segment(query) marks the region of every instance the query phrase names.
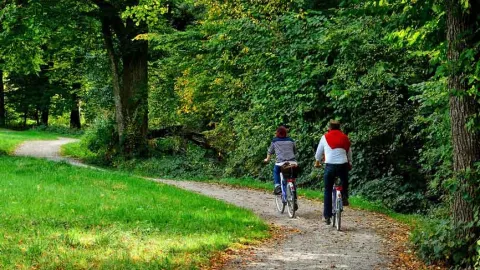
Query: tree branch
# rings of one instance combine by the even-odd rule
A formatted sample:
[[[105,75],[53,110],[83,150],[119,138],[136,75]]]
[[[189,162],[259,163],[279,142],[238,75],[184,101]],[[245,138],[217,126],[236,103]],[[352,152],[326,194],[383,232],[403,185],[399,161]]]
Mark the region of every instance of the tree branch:
[[[109,3],[104,0],[91,0],[101,11],[102,16],[107,18],[109,23],[112,27],[116,34],[118,36],[122,46],[125,45],[125,38],[127,34],[127,31],[123,22],[120,16],[120,11],[114,6],[110,3]]]

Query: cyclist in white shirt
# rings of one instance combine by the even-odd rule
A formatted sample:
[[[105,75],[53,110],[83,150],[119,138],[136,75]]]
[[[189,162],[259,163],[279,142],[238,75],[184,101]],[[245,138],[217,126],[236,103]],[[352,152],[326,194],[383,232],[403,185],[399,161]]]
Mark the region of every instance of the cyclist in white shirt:
[[[348,206],[348,173],[352,165],[352,153],[350,139],[340,129],[340,122],[332,119],[329,123],[328,132],[321,137],[315,156],[315,167],[320,167],[323,158],[325,162],[324,181],[324,210],[323,214],[327,225],[329,225],[332,214],[332,191],[335,178],[339,176],[342,186],[342,197],[344,206]]]

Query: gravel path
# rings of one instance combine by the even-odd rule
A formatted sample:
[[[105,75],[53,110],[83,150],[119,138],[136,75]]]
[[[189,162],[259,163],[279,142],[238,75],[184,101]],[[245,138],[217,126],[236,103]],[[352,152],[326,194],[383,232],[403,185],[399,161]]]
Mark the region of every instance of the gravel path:
[[[187,181],[155,180],[222,200],[251,210],[272,225],[279,226],[284,232],[284,236],[264,245],[253,247],[247,254],[243,253],[233,258],[223,269],[330,269],[334,268],[347,269],[387,269],[392,258],[383,253],[385,241],[372,229],[374,224],[385,222],[385,220],[371,213],[347,208],[342,217],[342,231],[337,231],[331,226],[324,225],[321,218],[322,203],[303,199],[299,200],[298,218],[290,219],[287,214],[279,214],[275,209],[274,197],[269,193],[258,191],[234,188],[221,185]]]
[[[61,137],[56,140],[45,140],[27,141],[22,144],[15,150],[14,155],[19,156],[24,156],[33,157],[44,158],[55,161],[64,161],[70,163],[74,165],[85,167],[90,167],[83,164],[79,161],[71,158],[66,158],[61,156],[61,146],[68,143],[80,141],[78,139],[66,138]]]
[[[376,225],[385,223],[385,219],[372,213],[358,210],[346,209],[342,218],[343,231],[338,232],[331,226],[325,226],[321,220],[322,203],[303,199],[299,199],[298,218],[290,219],[287,214],[279,214],[275,209],[274,197],[269,193],[246,189],[239,189],[221,185],[188,181],[176,181],[156,179],[150,179],[155,181],[172,185],[199,193],[242,207],[249,209],[272,225],[278,228],[275,238],[259,246],[254,246],[250,250],[233,255],[222,269],[353,269],[357,270],[368,269],[388,269],[393,258],[384,251],[389,250],[389,243],[373,229]],[[15,155],[39,157],[59,161],[66,161],[79,166],[78,161],[60,157],[60,146],[77,140],[73,139],[61,138],[55,141],[29,141],[24,143],[15,151]]]

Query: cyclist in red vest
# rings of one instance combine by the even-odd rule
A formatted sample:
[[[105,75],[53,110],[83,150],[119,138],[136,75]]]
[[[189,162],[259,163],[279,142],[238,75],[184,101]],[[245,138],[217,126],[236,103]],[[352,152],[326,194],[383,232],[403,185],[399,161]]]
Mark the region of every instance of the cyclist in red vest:
[[[332,214],[332,191],[335,178],[339,176],[342,186],[342,197],[344,206],[348,206],[348,173],[352,165],[352,153],[350,139],[340,129],[340,122],[332,119],[329,123],[328,132],[322,136],[315,155],[315,167],[320,167],[321,165],[320,161],[324,159],[325,163],[324,182],[324,210],[323,214],[327,225],[329,225]]]

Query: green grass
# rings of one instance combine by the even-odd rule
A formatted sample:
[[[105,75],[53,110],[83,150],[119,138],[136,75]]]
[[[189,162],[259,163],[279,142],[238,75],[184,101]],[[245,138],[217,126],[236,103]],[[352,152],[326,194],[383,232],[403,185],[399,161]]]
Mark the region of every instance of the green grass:
[[[87,169],[37,159],[0,156],[0,253],[0,264],[2,269],[170,269],[192,269],[207,264],[213,252],[223,250],[234,243],[254,241],[268,236],[268,226],[250,212],[206,197],[120,173]]]
[[[95,158],[95,154],[87,149],[87,148],[82,146],[81,142],[73,142],[61,146],[61,152],[62,156],[68,157],[79,158],[88,163],[90,161],[94,160]]]
[[[4,129],[0,129],[0,153],[5,153],[9,154],[13,152],[18,145],[27,140],[55,140],[58,136],[57,134],[49,133],[38,131],[33,130],[25,131],[13,131]]]

